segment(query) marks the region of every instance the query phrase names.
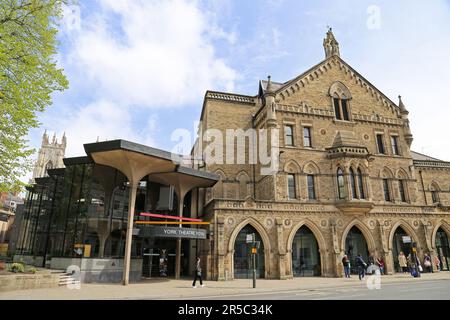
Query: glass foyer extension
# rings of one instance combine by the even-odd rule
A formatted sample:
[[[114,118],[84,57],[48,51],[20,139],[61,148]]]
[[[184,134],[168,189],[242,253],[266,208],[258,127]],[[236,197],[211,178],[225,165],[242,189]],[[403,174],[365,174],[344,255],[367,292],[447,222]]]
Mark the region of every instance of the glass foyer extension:
[[[143,173],[136,183],[133,220],[149,221],[150,217],[140,216],[141,212],[148,212],[173,216],[198,217],[197,205],[191,206],[191,191],[198,187],[212,186],[217,180],[216,175],[179,166],[166,159],[155,157],[155,149],[143,150],[143,146],[130,143],[124,148],[120,139],[116,144],[112,142],[92,144],[89,156],[64,159],[65,168],[47,170],[48,176],[36,179],[36,183],[29,187],[15,255],[15,259],[31,260],[34,265],[56,269],[66,269],[70,264],[83,265],[83,260],[88,260],[93,267],[84,269],[87,273],[84,280],[101,281],[119,281],[122,277],[122,269],[125,262],[130,204],[130,195],[133,191],[130,180],[123,172],[127,172],[126,168],[117,169],[112,166],[97,163],[92,155],[92,151],[103,152],[112,150],[138,154],[150,168],[153,160],[157,167],[162,160],[171,169],[147,174]],[[158,260],[163,259],[166,276],[188,275],[194,265],[197,247],[196,239],[158,238],[146,232],[146,225],[134,224],[132,231],[130,256],[131,260],[131,277],[135,280],[139,280],[143,274],[149,276],[160,273]],[[104,268],[95,268],[98,264],[110,265],[111,273],[105,276]],[[141,168],[142,164],[134,161],[134,167]],[[168,220],[150,218],[163,222]],[[180,207],[180,195],[183,200]],[[115,154],[109,154],[110,159]]]

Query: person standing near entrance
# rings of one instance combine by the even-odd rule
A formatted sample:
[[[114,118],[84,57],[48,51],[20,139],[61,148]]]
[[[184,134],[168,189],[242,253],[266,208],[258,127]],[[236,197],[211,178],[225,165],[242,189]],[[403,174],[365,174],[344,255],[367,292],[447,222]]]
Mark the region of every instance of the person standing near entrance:
[[[431,257],[427,254],[425,254],[424,261],[424,265],[426,272],[430,273],[432,272],[432,268]]]
[[[344,255],[342,262],[344,270],[345,278],[350,278],[350,263],[349,259],[347,255]]]
[[[356,258],[356,265],[358,269],[358,272],[359,280],[363,280],[361,279],[364,278],[365,274],[365,270],[367,267],[367,263],[365,262],[364,261],[361,255],[362,254],[358,254]]]
[[[199,279],[201,287],[205,287],[204,286],[202,282],[202,272],[200,262],[200,257],[197,257],[197,261],[196,264],[194,280],[192,286],[194,288],[196,288],[196,283],[197,279]]]
[[[376,259],[378,260],[376,261],[377,265],[378,266],[380,270],[380,274],[383,275],[384,273],[384,269],[385,265],[384,261],[382,257]]]
[[[402,270],[403,273],[407,273],[408,263],[407,265],[407,260],[403,252],[400,252],[399,256],[398,254],[398,259],[399,265]]]
[[[434,259],[434,263],[436,271],[440,271],[440,261],[437,255],[436,255]]]

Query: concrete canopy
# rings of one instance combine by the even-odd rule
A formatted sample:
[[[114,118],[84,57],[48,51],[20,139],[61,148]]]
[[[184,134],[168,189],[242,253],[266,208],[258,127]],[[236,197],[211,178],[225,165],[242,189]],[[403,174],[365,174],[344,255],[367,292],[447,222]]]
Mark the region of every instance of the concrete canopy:
[[[88,156],[96,163],[114,168],[123,173],[129,181],[130,185],[130,190],[128,219],[124,263],[123,285],[127,285],[129,281],[129,275],[131,252],[131,247],[135,200],[137,187],[142,178],[148,175],[150,180],[161,183],[174,186],[179,197],[179,213],[182,214],[182,210],[184,195],[193,188],[198,187],[209,187],[215,184],[220,177],[211,173],[204,172],[181,166],[173,160],[179,159],[179,155],[173,154],[169,152],[124,140],[109,141],[85,144],[84,148]],[[180,243],[177,247],[181,247]],[[179,263],[179,256],[177,260]]]

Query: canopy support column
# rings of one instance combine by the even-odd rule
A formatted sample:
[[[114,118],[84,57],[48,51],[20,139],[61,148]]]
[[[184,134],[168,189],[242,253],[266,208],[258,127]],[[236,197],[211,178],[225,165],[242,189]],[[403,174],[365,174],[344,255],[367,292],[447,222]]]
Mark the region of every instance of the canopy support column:
[[[132,238],[135,206],[135,202],[137,190],[137,186],[140,181],[130,181],[129,207],[127,225],[126,241],[125,248],[124,264],[123,277],[123,285],[128,285],[129,283],[130,264],[131,256]]]

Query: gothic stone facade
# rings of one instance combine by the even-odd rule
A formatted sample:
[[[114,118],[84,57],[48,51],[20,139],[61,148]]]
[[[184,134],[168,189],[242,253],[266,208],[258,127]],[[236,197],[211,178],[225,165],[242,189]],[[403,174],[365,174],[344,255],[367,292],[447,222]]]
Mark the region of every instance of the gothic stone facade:
[[[324,42],[326,56],[324,60],[296,78],[284,83],[277,83],[270,80],[260,82],[258,95],[253,96],[207,91],[204,101],[200,129],[204,132],[212,128],[222,130],[255,128],[280,129],[280,167],[276,175],[260,175],[260,165],[243,164],[206,164],[204,169],[218,174],[222,178],[212,189],[198,192],[200,208],[211,222],[211,238],[202,248],[208,278],[220,280],[234,279],[234,244],[239,231],[249,223],[261,236],[264,247],[265,279],[292,279],[292,241],[297,230],[304,225],[312,231],[318,243],[322,276],[341,276],[343,272],[341,261],[344,254],[346,237],[350,229],[356,226],[364,236],[369,252],[385,259],[387,273],[394,273],[393,239],[395,230],[400,227],[416,242],[419,258],[429,252],[434,259],[436,231],[441,227],[450,236],[450,163],[411,152],[412,135],[409,127],[408,112],[400,99],[398,104],[394,103],[356,71],[340,57],[338,44],[330,29]],[[315,199],[309,199],[306,175],[313,175]],[[295,196],[289,199],[288,174],[294,175]],[[343,185],[338,185],[338,169],[343,171]],[[309,142],[304,136],[304,128],[309,128],[310,136]],[[377,139],[382,140],[384,152],[380,152]],[[352,183],[356,173],[361,173],[361,178]],[[286,130],[288,125],[292,131],[292,138]],[[246,156],[253,150],[246,148]]]
[[[38,156],[34,169],[31,183],[34,183],[35,178],[47,176],[47,170],[50,169],[60,168],[64,167],[63,159],[65,154],[65,150],[67,145],[67,140],[64,132],[60,144],[57,139],[55,134],[54,134],[51,142],[49,141],[49,137],[46,131],[45,131],[42,137],[41,149],[39,149]]]

